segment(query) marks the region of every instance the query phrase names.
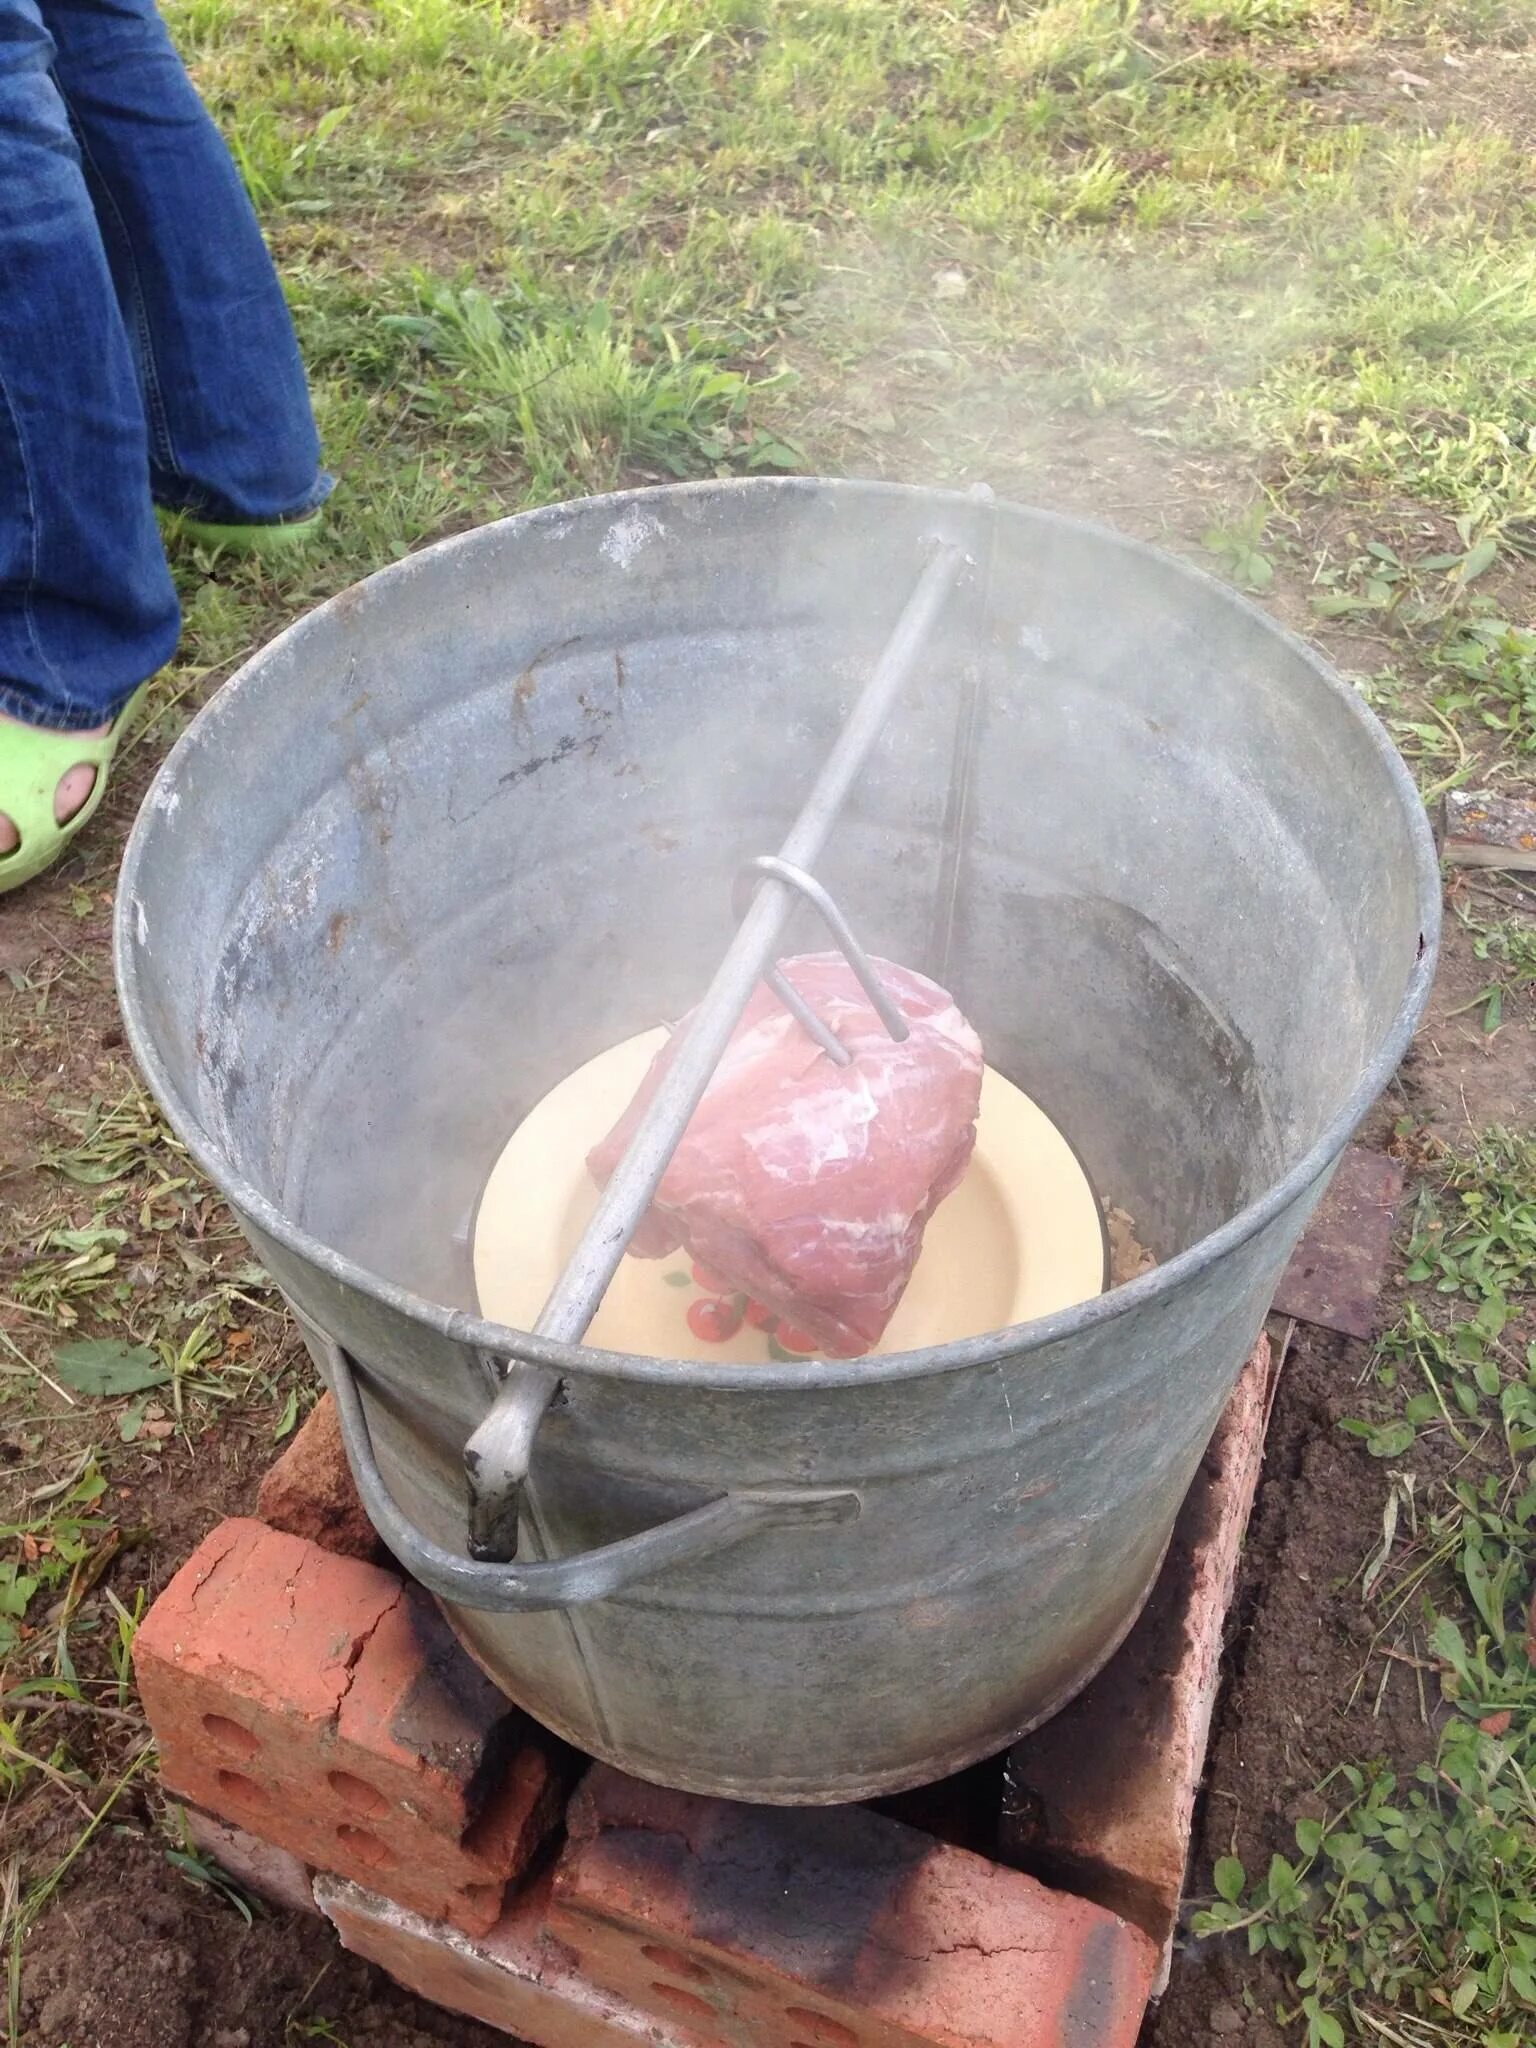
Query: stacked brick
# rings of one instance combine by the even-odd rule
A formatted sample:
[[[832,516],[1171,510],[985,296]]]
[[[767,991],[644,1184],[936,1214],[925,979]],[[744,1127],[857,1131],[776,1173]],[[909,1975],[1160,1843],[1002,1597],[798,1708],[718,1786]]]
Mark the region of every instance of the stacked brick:
[[[261,1489],[262,1520],[231,1519],[212,1531],[156,1602],[138,1632],[134,1663],[167,1788],[185,1803],[192,1838],[247,1884],[286,1905],[322,1910],[345,1943],[424,1997],[546,2048],[1130,2048],[1155,1980],[1182,1867],[1232,1564],[1256,1478],[1268,1380],[1267,1352],[1252,1359],[1203,1483],[1211,1493],[1189,1590],[1146,1656],[1163,1673],[1177,1708],[1165,1769],[1117,1780],[1115,1729],[1098,1732],[1106,1782],[1097,1792],[1121,1820],[1122,1872],[1111,1850],[1098,1867],[1076,1839],[1090,1804],[1079,1794],[1061,1820],[1083,1897],[952,1841],[868,1808],[770,1809],[661,1790],[594,1765],[566,1803],[577,1770],[561,1747],[511,1707],[462,1652],[431,1603],[384,1564],[350,1489],[328,1404],[323,1403]],[[1050,1873],[1049,1796],[1041,1839],[997,1850]],[[1030,1775],[1027,1743],[1010,1758],[1011,1775]]]
[[[251,1520],[229,1520],[211,1533],[157,1601],[138,1632],[134,1660],[141,1696],[156,1736],[165,1786],[191,1805],[284,1850],[303,1864],[382,1888],[415,1910],[476,1935],[496,1924],[509,1881],[522,1874],[560,1819],[563,1787],[551,1749],[462,1655],[430,1603],[393,1573]]]

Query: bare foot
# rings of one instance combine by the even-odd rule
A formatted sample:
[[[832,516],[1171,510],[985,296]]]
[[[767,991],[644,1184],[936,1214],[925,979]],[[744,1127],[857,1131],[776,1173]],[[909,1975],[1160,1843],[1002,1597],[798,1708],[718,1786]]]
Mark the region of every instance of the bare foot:
[[[90,797],[96,782],[96,768],[81,763],[67,770],[56,785],[53,806],[55,822],[61,826],[77,814]],[[16,851],[20,843],[20,835],[12,820],[0,810],[0,858]],[[77,734],[82,739],[105,737],[112,722],[108,720],[97,727]],[[0,712],[0,723],[25,723]]]

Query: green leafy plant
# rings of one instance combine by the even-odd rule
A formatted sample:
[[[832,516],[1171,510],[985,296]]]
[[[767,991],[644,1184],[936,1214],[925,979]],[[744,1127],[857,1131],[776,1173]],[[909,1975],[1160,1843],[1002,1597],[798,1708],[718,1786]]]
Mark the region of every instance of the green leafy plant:
[[[722,362],[698,330],[636,329],[601,302],[576,310],[527,287],[495,300],[479,288],[427,287],[419,314],[389,316],[387,323],[440,364],[457,367],[473,404],[457,421],[495,430],[520,451],[532,474],[535,496],[562,495],[574,488],[610,488],[628,469],[653,465],[675,477],[716,469],[798,468],[799,454],[783,437],[753,425],[747,417],[749,399],[769,388],[768,378],[752,384],[743,372]]]
[[[1492,978],[1459,1008],[1478,1011],[1484,1033],[1491,1035],[1503,1027],[1507,1011],[1519,1008],[1521,1000],[1536,983],[1536,923],[1520,918],[1508,918],[1492,924],[1483,922],[1464,907],[1458,910],[1458,920],[1471,937],[1472,955],[1492,969]]]
[[[201,1851],[186,1849],[170,1849],[166,1851],[166,1859],[190,1884],[214,1893],[235,1909],[248,1926],[254,1923],[254,1910],[252,1902],[233,1877],[213,1859]]]
[[[1409,1773],[1366,1762],[1341,1764],[1316,1787],[1317,1812],[1294,1824],[1295,1855],[1275,1854],[1264,1873],[1250,1875],[1234,1856],[1216,1863],[1213,1900],[1194,1918],[1196,1933],[1245,1935],[1250,1951],[1274,1956],[1291,1988],[1280,2018],[1304,2031],[1307,2048],[1382,2041],[1390,2048],[1524,2048],[1536,2033],[1536,1687],[1528,1639],[1536,1526],[1536,1346],[1522,1335],[1536,1267],[1536,1149],[1526,1137],[1492,1130],[1418,1197],[1409,1231],[1406,1275],[1415,1292],[1379,1348],[1374,1374],[1383,1412],[1341,1422],[1372,1456],[1397,1461],[1442,1439],[1453,1459],[1425,1504],[1413,1470],[1394,1471],[1383,1510],[1381,1541],[1360,1569],[1362,1595],[1382,1616],[1374,1648],[1407,1630],[1427,1653],[1407,1660],[1437,1678],[1433,1756]]]
[[[1295,1823],[1296,1859],[1275,1854],[1265,1874],[1251,1881],[1235,1857],[1216,1864],[1216,1899],[1194,1918],[1196,1933],[1245,1933],[1251,1953],[1269,1949],[1286,1959],[1299,2001],[1284,2017],[1305,2023],[1307,2048],[1341,2048],[1350,2039],[1445,2043],[1467,2048],[1521,2048],[1536,2027],[1536,1681],[1525,1650],[1524,1621],[1536,1493],[1527,1491],[1507,1514],[1467,1489],[1458,1572],[1473,1618],[1471,1635],[1449,1614],[1436,1616],[1429,1634],[1450,1712],[1434,1757],[1404,1782],[1388,1770],[1343,1764],[1316,1788],[1324,1814]],[[1413,2018],[1431,2025],[1429,2035],[1404,2030]]]
[[[132,1345],[112,1338],[82,1339],[57,1349],[53,1357],[54,1376],[73,1390],[92,1396],[113,1397],[136,1392],[165,1383],[173,1376],[155,1351],[144,1345]]]
[[[1395,550],[1383,541],[1367,542],[1364,553],[1344,565],[1322,568],[1315,577],[1318,589],[1312,600],[1313,608],[1325,619],[1364,613],[1389,613],[1395,610],[1411,592],[1410,572]]]
[[[1468,711],[1485,729],[1503,734],[1521,754],[1536,750],[1536,631],[1512,623],[1490,606],[1466,622],[1438,651],[1438,663],[1465,685],[1455,696],[1452,709]]]
[[[1273,556],[1264,551],[1269,509],[1261,502],[1231,524],[1210,529],[1204,534],[1202,544],[1219,562],[1225,574],[1241,588],[1257,594],[1268,590],[1274,582],[1275,566]]]

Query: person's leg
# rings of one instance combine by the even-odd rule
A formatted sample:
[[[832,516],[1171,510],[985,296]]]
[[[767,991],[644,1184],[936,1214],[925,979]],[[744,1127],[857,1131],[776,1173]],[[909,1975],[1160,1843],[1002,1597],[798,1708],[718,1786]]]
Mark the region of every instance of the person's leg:
[[[100,729],[173,650],[179,630],[178,606],[152,514],[144,421],[132,356],[66,113],[50,72],[53,50],[34,0],[0,0],[0,719],[83,735]],[[59,822],[79,809],[91,792],[95,771],[64,768],[53,803]],[[0,785],[0,857],[14,850],[16,838]]]
[[[280,286],[234,163],[192,85],[151,0],[42,0],[42,14],[57,46],[56,75],[75,127],[125,321],[133,343],[148,424],[153,497],[164,507],[210,521],[258,525],[302,518],[328,494],[303,368]]]

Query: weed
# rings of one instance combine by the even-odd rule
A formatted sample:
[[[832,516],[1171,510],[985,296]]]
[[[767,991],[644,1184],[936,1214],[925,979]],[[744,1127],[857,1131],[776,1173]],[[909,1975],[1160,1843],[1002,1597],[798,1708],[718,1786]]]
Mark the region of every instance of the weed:
[[[1478,1136],[1470,1152],[1452,1161],[1442,1186],[1424,1190],[1415,1207],[1405,1278],[1412,1284],[1429,1283],[1441,1294],[1462,1296],[1480,1303],[1506,1299],[1529,1287],[1536,1268],[1536,1136],[1493,1126]]]
[[[135,1590],[132,1606],[127,1606],[109,1586],[104,1590],[115,1620],[115,1627],[106,1644],[115,1682],[117,1704],[121,1709],[127,1705],[132,1683],[131,1659],[133,1643],[147,1606],[146,1590],[141,1586]]]
[[[1442,667],[1464,680],[1464,688],[1456,693],[1448,708],[1469,713],[1482,727],[1497,733],[1519,754],[1536,752],[1536,631],[1510,623],[1490,605],[1469,621],[1438,653]]]
[[[1485,922],[1464,906],[1458,906],[1458,921],[1469,937],[1473,958],[1491,968],[1492,978],[1460,1009],[1477,1011],[1485,1034],[1492,1035],[1504,1026],[1507,1010],[1518,1010],[1521,1000],[1536,983],[1536,923],[1514,916],[1492,923]]]
[[[1536,1545],[1536,1346],[1517,1339],[1536,1267],[1536,1152],[1531,1140],[1494,1130],[1418,1199],[1407,1250],[1407,1277],[1429,1300],[1412,1298],[1380,1349],[1374,1378],[1389,1400],[1385,1413],[1342,1423],[1374,1457],[1395,1461],[1436,1436],[1454,1446],[1455,1461],[1423,1513],[1412,1473],[1395,1476],[1384,1511],[1381,1545],[1362,1567],[1362,1594],[1384,1610],[1377,1643],[1415,1619],[1439,1680],[1439,1726],[1433,1756],[1406,1779],[1375,1764],[1341,1764],[1316,1787],[1322,1814],[1295,1823],[1296,1858],[1277,1854],[1255,1879],[1231,1856],[1215,1866],[1216,1898],[1195,1917],[1197,1933],[1245,1933],[1250,1951],[1282,1959],[1295,2001],[1280,2016],[1304,2026],[1308,2048],[1343,2048],[1347,2040],[1380,2041],[1406,2048],[1523,2048],[1536,2022],[1536,1683],[1527,1633]],[[1405,1510],[1413,1539],[1394,1564],[1394,1547]]]
[[[744,373],[722,366],[696,330],[681,337],[665,329],[642,336],[599,302],[579,314],[526,291],[497,302],[475,287],[461,289],[428,288],[422,313],[392,317],[389,325],[412,338],[431,359],[458,372],[458,387],[473,400],[456,424],[495,433],[518,449],[529,470],[528,494],[533,500],[612,487],[627,470],[651,466],[678,477],[703,469],[795,467],[799,457],[781,439],[745,426],[750,386]]]
[[[214,1893],[230,1905],[248,1926],[254,1922],[255,1908],[236,1880],[211,1857],[195,1848],[166,1850],[166,1859],[187,1881],[197,1887]]]
[[[1257,593],[1267,590],[1273,584],[1275,569],[1273,556],[1265,551],[1269,511],[1264,503],[1258,502],[1239,519],[1225,526],[1212,528],[1205,534],[1203,545],[1218,561],[1227,575],[1243,589]]]
[[[1504,1734],[1487,1733],[1464,1712],[1452,1714],[1434,1756],[1405,1785],[1391,1772],[1343,1764],[1317,1787],[1325,1817],[1296,1822],[1297,1859],[1277,1854],[1252,1885],[1235,1857],[1216,1864],[1217,1901],[1195,1916],[1197,1934],[1246,1932],[1250,1953],[1271,1950],[1287,1961],[1299,1999],[1283,2018],[1304,2022],[1308,2048],[1343,2048],[1347,2039],[1396,2042],[1424,2048],[1523,2048],[1536,2017],[1536,1757],[1528,1666],[1521,1681],[1491,1688],[1499,1698],[1518,1690],[1524,1732],[1512,1735],[1514,1707],[1491,1708],[1480,1717]],[[1448,1653],[1455,1649],[1450,1622],[1439,1640]]]

